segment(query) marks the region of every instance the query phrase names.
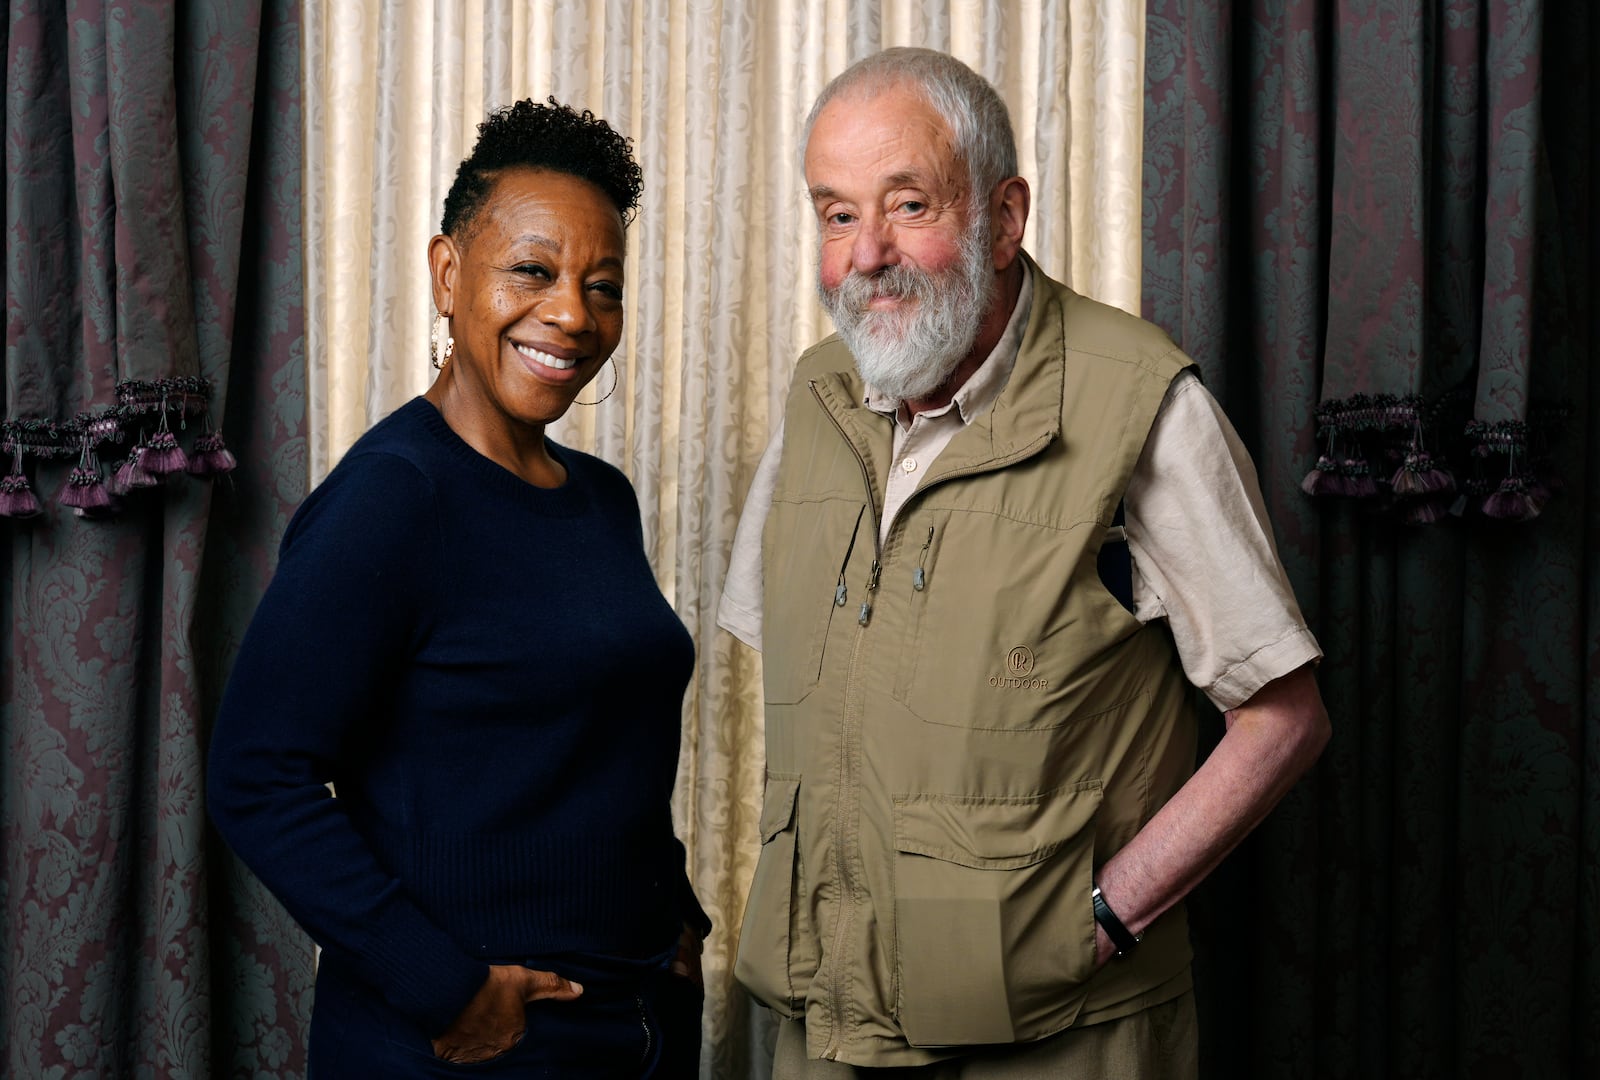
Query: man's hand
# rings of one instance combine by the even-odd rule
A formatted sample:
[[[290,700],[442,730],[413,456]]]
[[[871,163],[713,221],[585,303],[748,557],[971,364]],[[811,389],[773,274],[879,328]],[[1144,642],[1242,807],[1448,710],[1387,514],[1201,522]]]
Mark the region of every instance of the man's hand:
[[[677,949],[670,963],[670,970],[672,974],[688,979],[703,991],[704,989],[701,954],[703,950],[703,943],[696,932],[685,924],[679,939]]]
[[[1097,971],[1112,959],[1116,953],[1116,947],[1103,928],[1096,923],[1096,948],[1094,968]]]
[[[480,1063],[502,1055],[514,1047],[525,1034],[527,1004],[538,1000],[571,1001],[582,995],[582,986],[553,973],[512,965],[492,965],[487,980],[448,1030],[432,1041],[435,1057],[457,1064]]]

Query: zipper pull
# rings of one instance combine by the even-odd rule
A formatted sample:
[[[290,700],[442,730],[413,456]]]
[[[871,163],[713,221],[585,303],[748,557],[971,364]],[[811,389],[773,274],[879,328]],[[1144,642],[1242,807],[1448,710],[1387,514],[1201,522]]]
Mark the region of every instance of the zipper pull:
[[[835,605],[841,607],[845,606],[847,601],[847,589],[845,575],[866,508],[864,505],[858,512],[857,520],[851,534],[850,541],[842,561],[837,581],[834,599]]]
[[[915,591],[924,591],[926,584],[924,564],[929,551],[934,533],[934,526],[929,526],[928,535],[919,555],[919,562],[914,572],[913,579],[913,587]]]
[[[881,567],[879,561],[875,558],[872,563],[867,587],[868,595],[862,602],[858,615],[858,624],[863,627],[868,626],[872,609],[871,594],[878,586]]]

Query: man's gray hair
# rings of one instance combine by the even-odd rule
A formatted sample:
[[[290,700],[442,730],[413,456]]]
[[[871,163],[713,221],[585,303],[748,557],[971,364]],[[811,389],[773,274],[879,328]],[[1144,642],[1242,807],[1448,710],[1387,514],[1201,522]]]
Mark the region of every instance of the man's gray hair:
[[[923,48],[892,47],[862,59],[832,80],[819,95],[806,121],[800,149],[802,161],[817,117],[829,102],[846,94],[869,94],[903,84],[917,90],[944,121],[953,136],[955,153],[966,167],[973,200],[985,199],[1000,181],[1017,174],[1017,157],[1014,137],[1006,105],[990,83],[959,60],[947,54]]]

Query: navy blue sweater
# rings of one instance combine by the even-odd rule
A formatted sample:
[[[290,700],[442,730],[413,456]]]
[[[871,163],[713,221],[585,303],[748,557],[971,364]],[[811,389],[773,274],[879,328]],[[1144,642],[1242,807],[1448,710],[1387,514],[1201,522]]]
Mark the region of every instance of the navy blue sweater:
[[[209,753],[209,812],[226,840],[319,944],[432,1036],[446,1029],[487,977],[487,964],[561,954],[644,957],[668,951],[685,922],[709,928],[687,882],[668,807],[678,756],[682,697],[693,663],[691,639],[657,587],[644,553],[636,498],[622,473],[593,457],[552,445],[569,478],[559,490],[536,489],[475,451],[420,397],[372,428],[300,507],[283,538],[278,569],[252,621],[228,684]]]

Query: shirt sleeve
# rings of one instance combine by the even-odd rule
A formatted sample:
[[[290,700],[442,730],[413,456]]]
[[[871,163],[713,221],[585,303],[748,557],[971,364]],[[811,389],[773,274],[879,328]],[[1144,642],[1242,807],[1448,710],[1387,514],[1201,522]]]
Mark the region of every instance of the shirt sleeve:
[[[388,455],[367,455],[340,468],[300,509],[286,532],[277,569],[244,637],[223,698],[208,754],[208,809],[223,838],[319,944],[353,966],[359,976],[431,1036],[446,1030],[488,976],[488,966],[464,952],[410,900],[398,879],[382,866],[327,785],[357,775],[381,723],[382,700],[424,629],[419,594],[438,574],[439,528],[427,482],[408,462]]]
[[[1321,650],[1305,623],[1279,559],[1253,463],[1218,404],[1193,373],[1183,373],[1170,386],[1127,489],[1125,507],[1136,614],[1140,620],[1167,619],[1185,674],[1222,710],[1241,705],[1265,684],[1321,657]]]
[[[770,511],[784,439],[783,420],[781,416],[770,442],[759,463],[744,505],[734,538],[728,571],[717,612],[717,625],[759,652],[762,647],[762,609],[763,585],[762,546],[765,523]]]

